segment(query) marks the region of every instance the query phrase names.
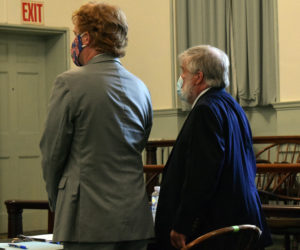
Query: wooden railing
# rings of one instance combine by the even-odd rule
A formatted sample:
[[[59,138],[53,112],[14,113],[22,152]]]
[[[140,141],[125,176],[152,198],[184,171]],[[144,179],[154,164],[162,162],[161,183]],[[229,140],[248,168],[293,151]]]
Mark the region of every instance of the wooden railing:
[[[257,168],[257,173],[275,172],[280,173],[284,173],[288,172],[293,173],[300,173],[300,163],[258,163],[256,164]]]
[[[146,148],[146,164],[157,164],[157,149],[163,147],[171,147],[175,144],[175,140],[152,140],[147,143]],[[300,144],[300,136],[257,136],[253,137],[253,144],[263,144],[282,143],[296,143]]]
[[[277,143],[300,143],[300,136],[294,135],[292,136],[254,136],[253,139],[253,144],[260,144]]]
[[[146,165],[156,165],[158,164],[157,157],[157,149],[160,148],[171,147],[175,144],[175,140],[151,140],[153,141],[148,141],[146,147],[145,146],[146,156]],[[151,193],[153,192],[155,184],[157,186],[159,182],[158,177],[159,173],[156,171],[152,171],[151,172],[149,168],[144,168],[144,170],[146,174],[146,189],[148,196],[149,201],[150,199]]]
[[[265,163],[258,163],[256,164],[257,168],[257,172],[259,173],[272,172],[294,172],[292,173],[300,172],[300,163],[292,163],[294,164],[286,163],[271,163],[273,164]],[[144,165],[144,172],[147,173],[162,173],[163,171],[164,165]]]
[[[146,152],[146,164],[153,164],[153,165],[157,164],[157,149],[163,147],[171,147],[174,145],[175,141],[176,140],[151,140],[150,142],[149,140],[145,148]]]

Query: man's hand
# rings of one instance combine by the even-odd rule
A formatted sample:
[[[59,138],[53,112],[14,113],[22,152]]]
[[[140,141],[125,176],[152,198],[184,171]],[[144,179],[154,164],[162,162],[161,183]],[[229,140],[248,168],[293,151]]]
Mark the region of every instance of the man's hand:
[[[175,248],[180,249],[181,249],[181,248],[186,246],[185,242],[186,240],[186,236],[177,232],[173,230],[171,230],[170,235],[170,239],[171,243]]]

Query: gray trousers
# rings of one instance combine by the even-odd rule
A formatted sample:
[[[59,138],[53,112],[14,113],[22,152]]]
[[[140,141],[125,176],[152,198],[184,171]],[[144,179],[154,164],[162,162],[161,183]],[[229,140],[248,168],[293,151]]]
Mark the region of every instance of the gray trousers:
[[[103,243],[83,243],[67,242],[63,242],[64,248],[64,250],[147,250],[148,240],[139,240],[137,241],[127,241],[123,242]]]

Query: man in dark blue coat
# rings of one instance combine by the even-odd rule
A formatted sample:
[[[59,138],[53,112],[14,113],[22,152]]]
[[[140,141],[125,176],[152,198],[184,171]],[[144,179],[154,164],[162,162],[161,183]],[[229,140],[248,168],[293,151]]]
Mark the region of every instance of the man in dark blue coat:
[[[187,242],[200,235],[222,227],[243,224],[255,224],[262,230],[261,248],[271,244],[270,234],[265,221],[255,184],[256,164],[252,144],[252,136],[250,127],[243,108],[223,89],[229,85],[228,73],[229,69],[229,61],[227,55],[219,49],[209,46],[198,46],[188,49],[179,56],[182,72],[177,84],[180,97],[193,106],[180,132],[164,170],[156,216],[155,228],[158,241],[162,249],[181,249]],[[227,246],[215,246],[214,250],[219,249],[232,249]]]

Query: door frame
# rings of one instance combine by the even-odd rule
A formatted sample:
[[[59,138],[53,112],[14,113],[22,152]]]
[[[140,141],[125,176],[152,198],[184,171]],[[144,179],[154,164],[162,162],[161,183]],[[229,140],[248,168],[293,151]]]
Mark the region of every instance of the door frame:
[[[43,42],[45,50],[44,51],[45,68],[44,71],[45,91],[43,96],[47,99],[44,103],[45,107],[42,109],[47,111],[47,102],[48,102],[53,83],[57,75],[69,69],[70,67],[70,42],[70,34],[69,28],[42,27],[38,27],[30,25],[20,25],[0,24],[0,36],[11,35],[20,37],[37,38]],[[40,222],[35,224],[37,219],[35,221],[31,218],[41,218],[36,216],[36,214],[32,215],[26,215],[31,224],[26,224],[35,230],[38,223],[40,228]],[[0,214],[0,221],[7,221],[7,214]],[[41,117],[42,121],[46,117]],[[41,223],[44,223],[44,220],[41,220]],[[46,113],[43,115],[46,116]]]
[[[0,24],[0,35],[11,34],[17,35],[30,36],[42,38],[45,42],[45,72],[46,92],[46,96],[49,97],[51,91],[52,85],[57,75],[69,69],[70,67],[70,61],[69,38],[69,28],[45,27],[39,27],[31,25],[26,26],[20,25]]]

